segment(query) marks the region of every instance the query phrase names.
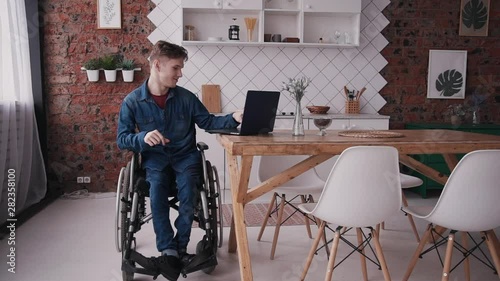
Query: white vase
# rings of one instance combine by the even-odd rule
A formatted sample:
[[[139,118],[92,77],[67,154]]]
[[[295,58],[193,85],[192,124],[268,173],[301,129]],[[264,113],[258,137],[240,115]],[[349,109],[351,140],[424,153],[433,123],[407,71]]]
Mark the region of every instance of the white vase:
[[[305,136],[304,129],[303,119],[301,105],[300,100],[297,100],[296,103],[296,107],[294,115],[295,116],[294,120],[292,136]]]
[[[117,71],[115,70],[105,70],[105,74],[106,82],[115,82],[116,80]]]
[[[125,82],[133,82],[134,78],[134,70],[122,70],[122,75],[124,83]]]
[[[89,82],[97,82],[99,79],[99,70],[86,70],[87,77]]]
[[[457,115],[453,115],[450,117],[450,121],[452,125],[457,125],[457,126],[461,124],[461,117]]]

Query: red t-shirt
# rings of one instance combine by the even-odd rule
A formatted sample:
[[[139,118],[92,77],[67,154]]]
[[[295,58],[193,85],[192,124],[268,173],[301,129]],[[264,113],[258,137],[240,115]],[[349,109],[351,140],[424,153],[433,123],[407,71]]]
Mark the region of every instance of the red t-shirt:
[[[159,96],[153,95],[151,95],[157,105],[162,109],[164,109],[165,108],[166,100],[168,96],[168,92],[166,95]]]

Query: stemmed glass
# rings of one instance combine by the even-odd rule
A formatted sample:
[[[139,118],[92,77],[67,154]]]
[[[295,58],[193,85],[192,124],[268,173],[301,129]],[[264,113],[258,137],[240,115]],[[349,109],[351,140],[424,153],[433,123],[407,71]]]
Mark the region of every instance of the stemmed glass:
[[[321,131],[317,134],[321,136],[327,135],[326,134],[326,128],[327,128],[331,125],[332,121],[332,119],[328,117],[316,117],[318,118],[314,118],[314,125]]]
[[[340,40],[339,40],[341,35],[340,31],[336,30],[334,33],[335,42],[336,44],[340,44]]]

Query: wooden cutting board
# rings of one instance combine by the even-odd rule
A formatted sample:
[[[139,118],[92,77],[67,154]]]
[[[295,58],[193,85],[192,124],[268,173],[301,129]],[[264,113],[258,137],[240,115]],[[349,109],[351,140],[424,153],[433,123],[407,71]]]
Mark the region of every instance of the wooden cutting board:
[[[221,111],[221,98],[220,85],[212,84],[206,84],[202,85],[202,102],[211,114],[212,113],[220,113]]]

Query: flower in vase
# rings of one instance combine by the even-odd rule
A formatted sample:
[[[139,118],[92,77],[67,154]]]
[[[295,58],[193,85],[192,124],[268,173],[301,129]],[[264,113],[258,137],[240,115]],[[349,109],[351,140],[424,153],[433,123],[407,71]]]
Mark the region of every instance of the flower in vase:
[[[448,108],[447,114],[451,116],[458,116],[462,117],[466,115],[466,114],[469,110],[462,104],[457,104],[455,105],[449,105]]]
[[[282,91],[288,91],[293,98],[297,101],[300,102],[305,93],[305,89],[307,88],[311,81],[311,79],[307,77],[303,76],[303,77],[299,79],[293,78],[288,78],[288,81],[282,83]]]

